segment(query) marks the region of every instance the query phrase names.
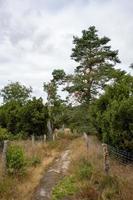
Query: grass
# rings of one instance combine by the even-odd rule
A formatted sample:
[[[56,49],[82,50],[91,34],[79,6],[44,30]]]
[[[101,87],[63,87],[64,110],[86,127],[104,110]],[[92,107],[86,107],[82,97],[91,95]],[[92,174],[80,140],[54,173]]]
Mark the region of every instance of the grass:
[[[31,199],[32,194],[34,190],[39,183],[46,170],[51,164],[55,158],[57,158],[61,151],[69,144],[70,140],[66,138],[65,139],[59,140],[52,142],[45,143],[37,141],[36,141],[34,146],[32,146],[32,142],[30,140],[24,141],[12,141],[11,144],[16,144],[21,147],[23,149],[27,159],[27,166],[26,173],[21,176],[16,175],[18,174],[9,175],[5,176],[3,180],[2,175],[2,166],[0,163],[0,199],[3,200],[12,200],[10,199],[17,200],[27,200]],[[1,160],[1,154],[0,156],[0,162]]]
[[[75,139],[71,145],[72,154],[71,155],[71,165],[67,176],[74,177],[73,188],[77,188],[75,192],[70,196],[66,192],[60,193],[64,187],[65,178],[53,189],[53,198],[56,194],[58,198],[52,200],[63,200],[67,199],[76,200],[132,200],[133,198],[132,194],[133,188],[132,181],[133,183],[133,170],[131,166],[124,166],[114,160],[110,160],[110,165],[111,167],[109,176],[105,175],[103,168],[103,158],[102,147],[100,143],[94,136],[90,136],[89,148],[87,152],[87,150],[84,142],[82,138]],[[60,196],[58,197],[58,193]],[[77,149],[78,146],[78,151]]]
[[[132,200],[133,198],[132,191],[133,193],[133,168],[130,166],[124,166],[113,160],[110,160],[110,164],[111,168],[110,171],[109,176],[106,176],[103,169],[103,158],[102,147],[100,143],[95,137],[90,136],[89,147],[88,151],[87,151],[84,140],[81,138],[77,138],[73,140],[65,136],[60,138],[56,141],[47,143],[36,142],[34,146],[31,145],[31,141],[17,141],[17,145],[21,146],[24,150],[27,157],[30,162],[27,169],[27,173],[23,176],[19,177],[15,176],[7,176],[2,179],[0,175],[0,199],[3,200],[27,200],[31,199],[31,195],[38,184],[43,175],[45,171],[53,161],[65,147],[69,144],[69,148],[71,151],[71,164],[66,176],[57,184],[53,190],[52,195],[52,200],[113,200]],[[0,165],[0,174],[1,172],[1,163]],[[0,159],[1,161],[1,154]]]
[[[52,194],[52,200],[60,200],[65,197],[67,196],[68,197],[73,196],[77,190],[77,187],[75,183],[76,183],[76,180],[74,176],[68,176],[70,177],[66,177],[58,183],[56,187],[53,189]]]
[[[89,162],[85,159],[81,159],[79,162],[78,168],[76,172],[75,172],[77,177],[81,180],[83,180],[88,179],[86,180],[90,179],[92,174],[93,168],[90,162]]]

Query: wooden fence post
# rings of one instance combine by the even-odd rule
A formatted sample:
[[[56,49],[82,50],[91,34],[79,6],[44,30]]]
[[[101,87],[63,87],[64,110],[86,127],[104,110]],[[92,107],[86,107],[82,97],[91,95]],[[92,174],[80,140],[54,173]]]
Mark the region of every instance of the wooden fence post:
[[[84,139],[86,144],[87,154],[87,158],[88,160],[88,156],[89,146],[89,138],[87,134],[85,132],[84,135]]]
[[[32,148],[34,146],[35,142],[35,137],[36,136],[32,135]]]
[[[43,140],[44,138],[44,143],[46,143],[46,135],[44,134]]]
[[[55,141],[55,133],[53,133],[53,141]]]
[[[4,140],[4,145],[2,155],[2,171],[3,173],[1,174],[6,175],[7,171],[7,156],[6,158],[8,145],[8,140]]]
[[[105,144],[102,144],[103,148],[103,152],[104,164],[104,170],[107,176],[109,173],[110,166],[109,161],[109,156],[107,144],[103,143]]]

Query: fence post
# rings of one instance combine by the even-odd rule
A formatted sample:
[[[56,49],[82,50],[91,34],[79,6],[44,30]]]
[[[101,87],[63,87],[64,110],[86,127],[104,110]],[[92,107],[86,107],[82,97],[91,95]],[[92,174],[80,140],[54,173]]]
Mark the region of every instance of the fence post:
[[[85,132],[84,135],[84,139],[86,144],[87,154],[87,158],[88,160],[88,156],[89,146],[89,138],[87,134]]]
[[[36,136],[32,135],[32,148],[34,146],[35,142],[35,137]]]
[[[44,144],[46,141],[46,135],[44,134],[43,140],[44,138]]]
[[[55,141],[55,133],[53,133],[53,141]]]
[[[105,144],[102,144],[103,148],[103,152],[104,164],[104,170],[107,176],[108,175],[109,175],[110,164],[109,163],[109,156],[107,144],[103,143]]]
[[[7,165],[7,157],[6,157],[8,145],[8,140],[4,140],[4,145],[2,155],[2,171],[3,173],[1,174],[6,175],[7,171],[7,167],[6,169]]]

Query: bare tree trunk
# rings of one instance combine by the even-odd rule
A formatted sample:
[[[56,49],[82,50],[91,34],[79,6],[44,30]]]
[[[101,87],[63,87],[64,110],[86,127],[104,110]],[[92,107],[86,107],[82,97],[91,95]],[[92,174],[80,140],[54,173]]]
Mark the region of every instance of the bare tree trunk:
[[[47,124],[48,131],[47,138],[48,140],[52,140],[53,138],[53,132],[50,119],[48,119]]]

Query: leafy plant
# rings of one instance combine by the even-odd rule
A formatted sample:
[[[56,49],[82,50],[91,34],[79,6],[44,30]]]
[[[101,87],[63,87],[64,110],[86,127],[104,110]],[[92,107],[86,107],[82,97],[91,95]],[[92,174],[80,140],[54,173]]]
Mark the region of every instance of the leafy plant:
[[[0,141],[7,140],[10,136],[10,132],[7,132],[9,131],[5,128],[1,128],[0,126]]]
[[[7,166],[9,174],[23,174],[25,170],[26,164],[26,160],[23,149],[20,147],[16,145],[12,145],[8,148],[7,155]]]
[[[62,198],[70,196],[74,194],[77,190],[76,183],[75,185],[75,180],[74,176],[69,176],[71,177],[66,177],[58,183],[56,187],[53,189],[52,194],[52,200],[61,200]]]

